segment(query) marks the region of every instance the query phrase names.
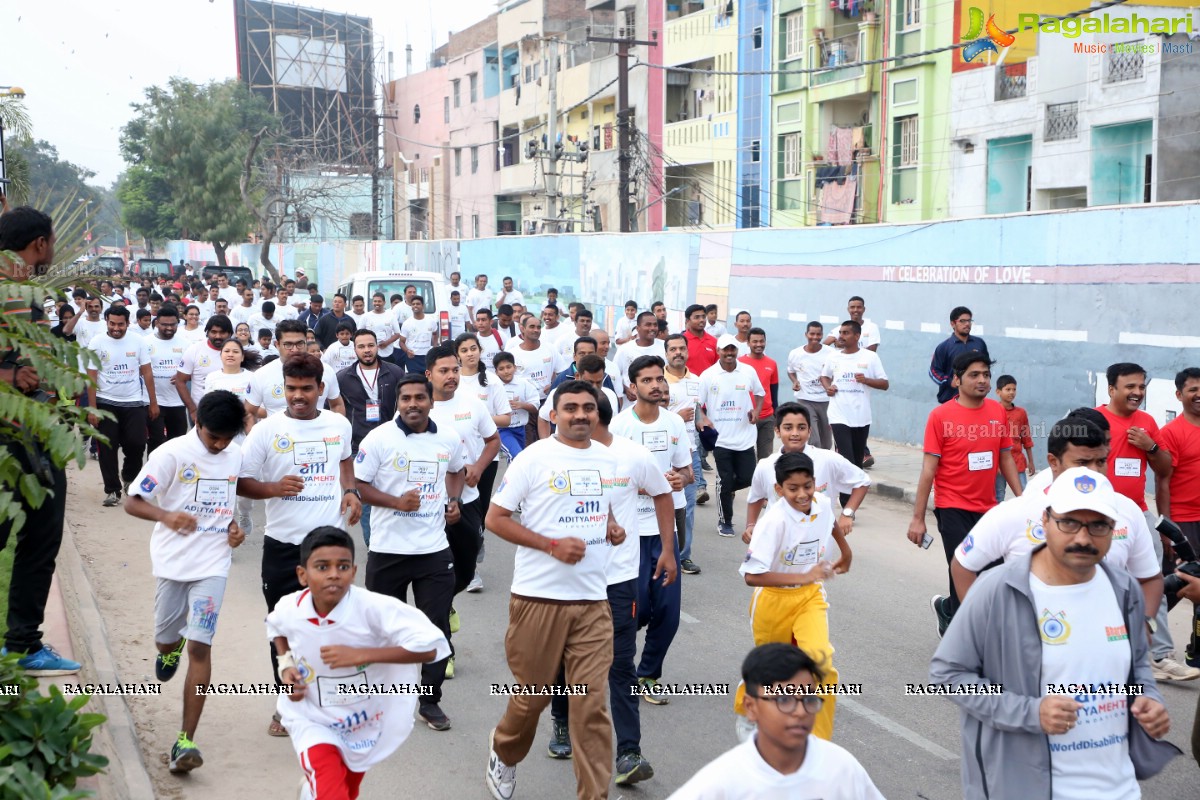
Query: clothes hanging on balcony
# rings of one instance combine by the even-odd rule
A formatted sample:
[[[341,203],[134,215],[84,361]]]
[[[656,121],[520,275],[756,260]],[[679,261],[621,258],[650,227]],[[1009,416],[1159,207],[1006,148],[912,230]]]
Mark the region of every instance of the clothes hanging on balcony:
[[[864,0],[830,0],[829,4],[830,8],[842,12],[843,16],[848,18],[858,16],[862,13]]]
[[[861,126],[852,129],[852,148],[855,152],[866,149],[865,142],[865,128]]]
[[[819,222],[830,224],[849,224],[852,219],[857,191],[857,177],[849,177],[842,183],[833,182],[825,184],[820,194]]]
[[[830,163],[840,166],[848,164],[853,160],[853,129],[834,126],[830,128],[826,158]]]
[[[841,166],[828,164],[817,167],[815,179],[817,187],[822,187],[830,182],[841,181],[846,177],[845,169]]]

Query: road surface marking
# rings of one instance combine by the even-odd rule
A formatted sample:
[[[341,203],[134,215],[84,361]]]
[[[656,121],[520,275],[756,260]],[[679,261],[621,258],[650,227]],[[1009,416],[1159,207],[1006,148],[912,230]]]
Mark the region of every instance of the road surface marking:
[[[857,701],[846,697],[839,697],[837,702],[838,708],[843,708],[861,717],[883,729],[921,748],[937,758],[948,761],[959,761],[959,755],[948,750],[884,715],[869,708]]]

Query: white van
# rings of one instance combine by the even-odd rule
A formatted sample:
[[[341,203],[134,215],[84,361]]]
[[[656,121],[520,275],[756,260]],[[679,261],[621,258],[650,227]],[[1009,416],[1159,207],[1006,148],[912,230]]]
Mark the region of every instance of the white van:
[[[447,310],[450,306],[450,291],[448,279],[440,273],[424,271],[364,271],[352,274],[338,288],[338,292],[346,296],[348,306],[355,296],[363,296],[367,310],[371,310],[373,294],[382,293],[385,298],[385,307],[391,308],[390,298],[394,293],[403,296],[406,285],[415,287],[417,295],[425,301],[425,313],[438,318],[440,338],[444,341],[450,340],[450,324]]]

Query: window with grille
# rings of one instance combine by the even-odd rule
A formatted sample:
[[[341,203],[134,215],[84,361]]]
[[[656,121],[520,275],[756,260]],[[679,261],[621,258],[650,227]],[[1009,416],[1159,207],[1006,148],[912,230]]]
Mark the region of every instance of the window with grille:
[[[468,75],[469,83],[469,102],[474,104],[477,100],[478,82],[478,73],[472,73]]]
[[[461,106],[460,85],[460,80],[457,79],[452,81],[452,88],[453,104],[454,108],[458,108]]]
[[[783,16],[785,31],[785,61],[801,57],[804,50],[804,40],[801,11]]]
[[[372,235],[371,213],[351,213],[349,219],[350,237],[355,238],[368,238]]]
[[[449,96],[444,96],[444,122],[449,124],[450,118],[450,100]]]
[[[462,158],[462,152],[461,148],[454,149],[454,172],[455,176],[461,176]]]
[[[461,215],[455,215],[455,237],[459,239],[463,239],[463,219]]]
[[[474,214],[472,217],[472,232],[473,238],[480,238],[480,218],[478,214]]]
[[[914,115],[897,119],[899,130],[898,144],[899,148],[899,156],[897,166],[902,168],[918,166],[918,117]]]
[[[479,146],[471,146],[471,173],[474,174],[478,172],[479,162]]]
[[[296,229],[298,234],[311,234],[311,230],[312,226],[311,222],[311,218],[308,214],[302,213],[298,213],[296,219]]]
[[[795,178],[801,175],[801,136],[798,132],[781,136],[781,147],[784,178]]]

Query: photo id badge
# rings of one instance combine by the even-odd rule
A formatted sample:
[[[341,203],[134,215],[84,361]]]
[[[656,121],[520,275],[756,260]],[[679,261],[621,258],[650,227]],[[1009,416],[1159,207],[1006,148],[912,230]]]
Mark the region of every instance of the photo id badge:
[[[380,412],[379,403],[367,402],[365,408],[365,419],[369,422],[380,422]]]

